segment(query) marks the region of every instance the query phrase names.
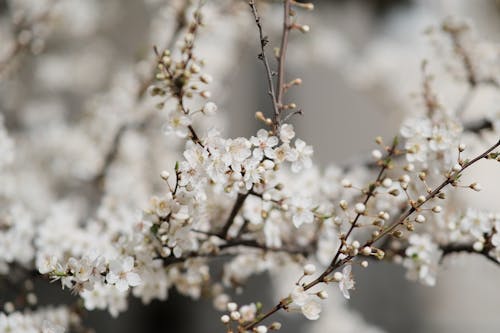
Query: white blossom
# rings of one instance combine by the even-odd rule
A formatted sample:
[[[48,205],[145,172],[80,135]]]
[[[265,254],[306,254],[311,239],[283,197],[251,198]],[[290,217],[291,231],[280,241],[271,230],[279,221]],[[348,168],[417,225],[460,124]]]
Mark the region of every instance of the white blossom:
[[[164,126],[164,133],[168,135],[168,134],[173,133],[179,137],[184,138],[189,135],[189,131],[188,126],[192,123],[190,118],[183,112],[179,110],[173,111],[169,113],[167,122]]]
[[[352,266],[351,265],[347,265],[343,268],[342,273],[342,277],[340,281],[339,282],[339,287],[343,295],[346,299],[350,299],[350,295],[349,290],[354,288],[354,284],[353,275],[351,271],[352,270]]]
[[[253,155],[256,159],[261,160],[264,156],[271,159],[275,157],[275,153],[274,148],[278,143],[278,138],[274,136],[270,136],[267,130],[262,129],[257,132],[257,136],[251,137],[250,141],[255,147],[253,150]]]
[[[111,261],[109,265],[109,271],[106,277],[106,282],[110,284],[114,284],[118,290],[122,292],[127,291],[129,287],[133,287],[137,286],[142,283],[140,276],[134,271],[134,258],[129,256],[124,258],[118,258]]]
[[[404,265],[407,269],[407,275],[409,279],[416,280],[430,286],[435,285],[438,262],[441,257],[442,252],[435,243],[432,242],[431,237],[427,234],[421,235],[413,234],[408,238],[409,245],[406,249],[405,254]]]
[[[313,149],[312,146],[307,145],[304,141],[300,139],[295,139],[295,146],[293,150],[293,155],[290,156],[289,159],[292,163],[292,172],[299,172],[305,168],[309,168],[312,166],[312,162],[311,157],[313,153]]]

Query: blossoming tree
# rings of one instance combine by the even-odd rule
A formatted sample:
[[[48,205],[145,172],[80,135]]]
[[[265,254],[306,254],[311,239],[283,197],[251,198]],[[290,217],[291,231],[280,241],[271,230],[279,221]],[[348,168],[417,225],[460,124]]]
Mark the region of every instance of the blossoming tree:
[[[44,108],[46,116],[38,116],[28,108],[17,118],[7,111],[0,119],[0,272],[4,281],[16,291],[13,299],[5,300],[0,318],[0,332],[49,332],[86,331],[79,318],[83,311],[106,310],[114,317],[127,310],[130,296],[140,298],[145,305],[155,299],[166,300],[171,287],[191,298],[209,297],[220,314],[220,332],[265,332],[278,330],[285,324],[275,320],[274,313],[300,311],[309,321],[320,318],[323,301],[335,292],[347,299],[354,297],[355,277],[382,260],[406,267],[408,278],[430,286],[435,284],[442,259],[451,253],[464,252],[476,254],[497,264],[500,260],[500,214],[455,204],[456,191],[482,191],[479,182],[464,182],[461,176],[483,159],[492,164],[500,162],[500,120],[498,114],[465,122],[462,116],[475,92],[485,86],[497,90],[499,78],[477,65],[492,60],[476,51],[470,26],[460,20],[446,19],[436,33],[448,39],[461,69],[459,80],[467,89],[455,108],[442,104],[435,89],[428,62],[422,63],[421,109],[406,118],[392,138],[377,137],[371,155],[352,164],[331,165],[321,170],[313,164],[313,148],[302,139],[290,121],[308,122],[308,114],[286,94],[301,87],[302,79],[287,75],[287,56],[292,35],[306,34],[297,39],[307,39],[310,27],[301,21],[301,12],[314,10],[313,4],[287,0],[272,5],[252,0],[241,3],[222,1],[206,2],[171,1],[161,6],[153,2],[148,6],[164,8],[155,27],[168,42],[163,46],[155,46],[151,56],[132,69],[128,68],[116,74],[114,89],[95,98],[81,120],[66,122],[57,102],[41,102],[30,108]],[[225,37],[229,43],[240,34],[258,41],[260,48],[255,52],[265,74],[270,109],[254,112],[261,128],[251,137],[228,138],[212,123],[219,117],[217,95],[223,84],[208,73],[210,67],[224,77],[237,54],[229,47],[219,50],[212,40],[204,40],[203,29],[216,29],[219,24],[230,30]],[[19,88],[14,78],[22,72],[23,53],[43,53],[44,41],[51,35],[83,36],[93,34],[89,3],[44,1],[37,8],[12,0],[13,9],[11,39],[0,57],[0,70],[6,83],[1,93],[6,95]],[[240,290],[253,275],[270,270],[277,271],[291,264],[302,271],[274,304],[251,303],[238,305],[232,297],[234,289]],[[76,306],[40,307],[32,285],[37,280],[58,283],[81,300]],[[55,88],[73,74],[64,70],[64,60],[45,58],[36,74]],[[268,11],[275,21],[280,18],[280,39],[271,43],[261,11]],[[90,82],[106,64],[89,68]],[[169,145],[157,137],[160,122]],[[67,68],[75,72],[79,61],[68,60]],[[82,16],[71,25],[77,3]],[[216,273],[217,259],[224,260],[221,274]],[[498,163],[494,178],[489,186],[498,185]],[[54,17],[67,18],[58,24],[51,26]],[[360,320],[346,315],[344,320]],[[158,167],[165,171],[150,173]],[[174,155],[179,146],[182,154]]]

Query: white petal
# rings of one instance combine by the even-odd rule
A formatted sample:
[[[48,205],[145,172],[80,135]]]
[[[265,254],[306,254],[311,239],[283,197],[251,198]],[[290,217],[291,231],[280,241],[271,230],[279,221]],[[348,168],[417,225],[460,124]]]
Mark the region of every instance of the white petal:
[[[122,268],[124,272],[128,272],[132,270],[134,266],[134,258],[130,256],[129,256],[125,258],[122,264]]]
[[[133,272],[129,272],[128,274],[127,272],[126,278],[129,285],[133,287],[140,285],[142,282],[141,278],[140,277],[137,273]]]
[[[121,279],[116,282],[115,286],[120,292],[124,292],[128,290],[129,289],[129,285],[126,280],[122,279]]]
[[[321,307],[320,303],[314,300],[309,300],[305,305],[301,307],[302,312],[307,319],[311,320],[315,320],[319,319],[319,315],[321,312]]]

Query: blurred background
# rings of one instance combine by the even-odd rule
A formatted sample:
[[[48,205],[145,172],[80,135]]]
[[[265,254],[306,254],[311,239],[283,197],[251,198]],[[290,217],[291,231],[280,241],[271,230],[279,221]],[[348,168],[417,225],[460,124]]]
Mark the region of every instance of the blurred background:
[[[26,202],[42,217],[47,214],[47,202],[70,198],[83,217],[96,208],[93,200],[99,191],[92,181],[103,165],[103,158],[116,132],[125,124],[136,123],[147,124],[127,131],[104,190],[136,206],[158,191],[158,173],[172,165],[181,147],[178,142],[161,134],[161,118],[146,97],[136,99],[137,88],[150,74],[154,44],[161,48],[169,45],[178,25],[177,11],[188,1],[82,0],[39,1],[35,0],[0,0],[0,108],[7,130],[15,138],[19,156],[17,187],[30,188],[25,191],[14,190],[2,181],[3,191]],[[498,44],[500,36],[500,2],[493,0],[326,0],[313,2],[317,8],[312,12],[299,11],[299,22],[312,26],[309,34],[294,34],[290,44],[287,78],[303,78],[304,85],[290,92],[288,99],[303,108],[304,115],[293,119],[298,135],[315,148],[315,160],[321,165],[354,163],[374,148],[373,140],[376,136],[391,137],[396,134],[403,118],[419,110],[418,96],[422,79],[420,63],[427,58],[438,78],[438,92],[445,102],[456,99],[457,91],[447,70],[447,58],[439,55],[440,45],[447,42],[425,33],[451,15],[467,19],[475,26],[479,38]],[[318,323],[307,322],[300,315],[285,314],[283,331],[290,332],[429,332],[498,332],[500,325],[498,310],[500,306],[500,268],[480,257],[461,255],[446,260],[436,287],[428,288],[405,280],[403,268],[383,263],[371,266],[357,277],[357,284],[351,300],[345,305],[332,286],[330,305]],[[251,136],[260,126],[253,116],[256,110],[271,111],[263,68],[257,59],[258,49],[257,31],[245,1],[233,0],[207,3],[207,26],[201,34],[197,55],[207,59],[207,67],[216,80],[211,92],[221,111],[209,126],[223,128],[229,136]],[[221,331],[217,314],[209,300],[195,301],[178,295],[171,289],[168,301],[143,306],[136,298],[131,300],[129,311],[114,319],[105,312],[95,311],[85,315],[85,322],[99,332],[182,332]],[[244,301],[260,300],[270,306],[286,291],[266,275],[256,277],[238,298]],[[485,209],[498,210],[500,182],[487,170],[472,176],[488,188],[480,194],[462,200]],[[279,1],[260,3],[264,26],[276,46],[281,19]],[[489,112],[498,112],[498,106],[488,90],[477,95],[464,116],[474,120]],[[75,300],[67,291],[41,283],[37,288],[42,304]],[[359,325],[342,324],[342,317],[352,317]],[[134,193],[120,193],[127,184],[133,184]],[[131,175],[132,180],[123,180],[123,174]],[[293,269],[287,276],[297,277]]]

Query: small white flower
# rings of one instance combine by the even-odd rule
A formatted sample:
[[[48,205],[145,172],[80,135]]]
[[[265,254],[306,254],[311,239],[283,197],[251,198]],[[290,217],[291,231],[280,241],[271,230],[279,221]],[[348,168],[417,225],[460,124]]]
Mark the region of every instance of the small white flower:
[[[106,281],[110,284],[114,284],[119,291],[123,292],[127,291],[129,287],[133,287],[137,286],[142,283],[140,276],[135,272],[133,272],[134,266],[134,258],[130,256],[124,258],[120,258],[113,260],[109,264],[109,271],[106,277]]]
[[[274,161],[277,163],[281,163],[285,161],[285,160],[290,161],[295,161],[297,157],[297,153],[292,149],[288,143],[283,143],[283,144],[276,148],[275,150],[275,154]]]
[[[253,321],[257,312],[257,308],[255,304],[256,303],[250,303],[252,304],[242,306],[239,311],[241,313],[241,317],[243,321],[248,322]]]
[[[275,158],[275,153],[273,148],[277,145],[279,141],[277,137],[273,136],[269,136],[268,131],[262,129],[257,132],[257,136],[251,136],[250,142],[256,147],[253,151],[253,155],[256,159],[261,160],[264,156],[271,159]]]
[[[483,212],[473,209],[468,209],[464,217],[459,224],[459,228],[463,235],[471,235],[477,239],[482,239],[483,235],[491,232],[493,226],[487,214]]]
[[[259,183],[261,180],[265,171],[265,169],[261,166],[260,165],[259,161],[255,159],[247,159],[243,164],[243,165],[245,169],[245,173],[243,179],[246,189],[249,190],[251,189],[253,185]]]
[[[229,166],[230,164],[233,170],[238,171],[241,169],[241,163],[251,156],[251,149],[250,151],[251,143],[247,139],[243,138],[237,138],[233,140],[231,139],[227,140],[226,145],[226,153],[222,156],[222,160]]]
[[[214,115],[216,112],[218,108],[216,104],[212,102],[208,102],[203,106],[202,111],[203,113],[207,115]]]
[[[312,162],[311,157],[313,153],[313,147],[308,145],[302,140],[298,138],[295,142],[295,149],[293,149],[295,156],[291,155],[292,160],[292,166],[291,168],[293,172],[298,172],[305,168],[309,168],[312,166]]]
[[[310,295],[305,292],[303,287],[296,285],[292,291],[291,295],[290,295],[292,300],[295,305],[301,306],[305,305],[308,300],[310,296]]]
[[[314,222],[314,213],[310,210],[312,210],[312,202],[310,198],[303,198],[295,196],[291,200],[290,204],[292,213],[292,218],[294,225],[298,228],[304,223],[308,224]]]
[[[58,262],[57,257],[49,255],[38,255],[37,258],[36,265],[41,275],[42,274],[46,274],[52,272],[56,269],[57,265]]]
[[[352,269],[351,265],[347,265],[343,270],[342,272],[342,276],[339,282],[339,287],[343,295],[346,299],[350,299],[350,297],[349,290],[354,288],[354,282],[352,273]]]
[[[163,128],[165,134],[169,134],[174,133],[181,138],[185,138],[189,135],[189,131],[188,126],[192,123],[190,118],[186,116],[184,112],[177,110],[178,111],[173,111],[169,113],[167,122]]]
[[[311,295],[307,293],[302,286],[298,285],[294,287],[290,296],[292,300],[292,307],[299,308],[306,318],[310,320],[314,320],[318,319],[321,311],[321,307],[319,303],[316,299],[316,295]]]
[[[301,310],[303,314],[307,319],[311,320],[315,320],[319,319],[319,316],[321,312],[321,307],[320,303],[316,300],[315,300],[311,298],[301,307]]]
[[[286,143],[290,143],[290,142],[295,136],[293,125],[289,124],[284,124],[280,126],[279,135],[282,142]]]
[[[426,285],[433,286],[436,282],[436,275],[439,262],[442,252],[437,245],[432,240],[428,234],[421,235],[413,234],[408,238],[409,245],[405,252],[406,257],[403,262],[404,266],[408,269],[407,273],[407,277],[412,280],[417,280]]]

